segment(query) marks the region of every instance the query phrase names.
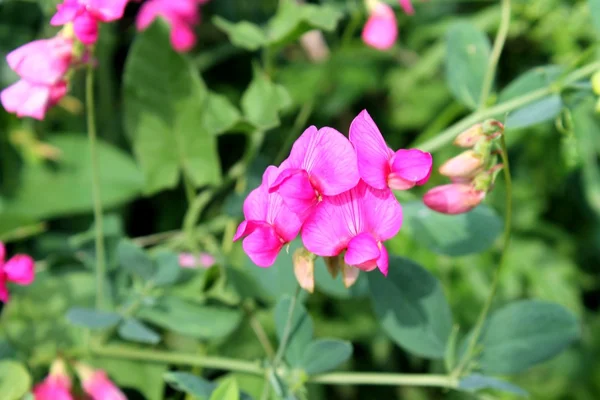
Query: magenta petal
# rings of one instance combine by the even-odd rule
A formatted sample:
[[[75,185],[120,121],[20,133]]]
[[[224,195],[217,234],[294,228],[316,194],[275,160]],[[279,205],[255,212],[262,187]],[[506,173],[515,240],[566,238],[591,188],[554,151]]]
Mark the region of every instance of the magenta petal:
[[[399,0],[399,3],[404,12],[409,15],[413,15],[415,12],[415,11],[411,2],[411,0]]]
[[[9,299],[10,298],[8,290],[6,283],[6,279],[3,273],[0,273],[0,301],[6,303]]]
[[[239,225],[233,238],[233,241],[236,241],[243,237],[248,235],[255,231],[258,228],[267,225],[269,225],[264,222],[260,221],[249,220],[245,220]]]
[[[174,49],[179,52],[184,52],[188,51],[192,49],[196,43],[196,35],[193,29],[184,23],[179,22],[177,23],[173,23],[170,37],[171,39],[171,43]]]
[[[352,222],[347,221],[347,211],[352,206],[348,206],[349,200],[349,195],[345,193],[331,198],[325,197],[315,208],[304,224],[302,230],[302,240],[307,250],[320,256],[329,257],[340,254],[346,246],[348,241],[355,233]]]
[[[264,225],[256,229],[248,236],[243,240],[243,249],[252,261],[257,265],[261,267],[268,267],[273,265],[277,256],[283,245],[278,235],[272,227]]]
[[[432,169],[432,158],[431,154],[417,149],[399,149],[394,155],[391,168],[391,172],[395,174],[402,179],[413,182],[423,182],[423,180],[428,178]]]
[[[29,81],[41,84],[53,85],[60,81],[70,66],[71,55],[72,51],[72,41],[58,36],[52,39],[47,39],[37,40],[26,44],[14,50],[7,55],[6,60],[9,65],[20,77]]]
[[[88,12],[84,12],[76,18],[73,23],[73,27],[75,35],[83,44],[87,45],[91,45],[95,44],[98,38],[98,28],[99,30],[98,20],[94,18],[92,14]]]
[[[380,257],[380,251],[377,242],[370,233],[361,233],[350,240],[348,244],[347,251],[344,257],[346,264],[353,266],[365,271],[371,271],[377,267],[377,261]]]
[[[119,19],[123,16],[125,8],[127,4],[128,0],[89,0],[89,8],[97,19],[103,22],[107,22],[114,21]]]
[[[350,127],[350,140],[354,147],[357,155],[358,169],[361,177],[366,183],[375,188],[380,189],[387,188],[387,177],[390,172],[389,161],[393,154],[392,150],[386,144],[378,128],[366,110],[363,110],[353,121]]]
[[[270,191],[276,190],[282,197],[287,208],[302,218],[305,219],[309,210],[317,203],[317,197],[315,191],[310,182],[306,171],[299,169],[285,169],[279,176],[271,187]]]
[[[304,169],[304,161],[310,145],[312,141],[316,140],[318,129],[314,126],[310,126],[305,130],[299,138],[295,141],[293,145],[289,156],[285,163],[291,168],[299,168]]]
[[[363,197],[363,218],[368,229],[377,235],[377,239],[381,241],[387,240],[395,236],[401,228],[403,218],[402,209],[392,192],[389,189],[381,190],[366,187]]]
[[[6,255],[6,252],[4,243],[0,241],[0,268],[4,263]]]
[[[363,41],[368,45],[379,50],[387,50],[393,46],[398,36],[398,30],[396,18],[393,9],[388,5],[384,3],[378,3],[375,7],[363,29],[362,36]]]
[[[380,253],[381,253],[379,258],[377,261],[377,265],[380,271],[383,275],[387,277],[388,273],[389,265],[389,258],[387,250],[383,244],[382,244],[380,249]]]
[[[14,84],[4,89],[0,94],[0,100],[4,108],[8,111],[20,117],[26,116],[41,120],[45,117],[46,110],[47,110],[51,92],[51,87],[44,85],[36,85],[24,80],[20,80]]]
[[[51,19],[50,24],[54,26],[64,25],[65,24],[73,21],[81,10],[83,10],[83,6],[79,2],[78,0],[66,0],[61,4],[57,5],[57,11]]]
[[[33,282],[35,274],[35,262],[29,255],[17,254],[7,261],[2,268],[7,280],[22,285],[28,285]]]

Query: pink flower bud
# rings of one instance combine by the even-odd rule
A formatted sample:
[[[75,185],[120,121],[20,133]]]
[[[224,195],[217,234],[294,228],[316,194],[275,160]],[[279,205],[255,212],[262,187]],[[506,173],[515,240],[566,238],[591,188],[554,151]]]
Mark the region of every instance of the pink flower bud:
[[[477,124],[459,134],[455,139],[453,143],[454,145],[465,148],[470,148],[474,146],[478,142],[481,140],[486,139],[486,135],[484,133],[482,124]]]
[[[479,205],[485,197],[486,192],[477,190],[471,185],[466,183],[453,183],[436,187],[430,190],[424,195],[423,200],[426,206],[435,211],[446,214],[458,214],[467,212]]]
[[[84,392],[91,397],[91,400],[128,400],[120,390],[108,377],[104,371],[100,370],[95,370],[89,366],[81,363],[78,363],[75,367],[81,381]]]
[[[35,275],[35,262],[30,256],[22,254],[15,255],[5,262],[5,251],[4,244],[0,241],[0,301],[7,302],[10,298],[7,283],[10,282],[20,285],[29,285],[33,282]]]
[[[364,27],[362,34],[363,41],[368,45],[379,50],[386,50],[392,47],[396,40],[398,35],[398,31],[396,17],[392,8],[388,5],[377,0],[370,0],[368,4],[370,15],[368,20]]]
[[[56,359],[52,365],[49,374],[44,381],[36,385],[33,389],[33,393],[35,400],[73,400],[73,397],[70,392],[71,382],[67,372],[66,366],[62,360]]]
[[[314,292],[315,279],[314,278],[314,262],[315,256],[303,248],[299,248],[294,252],[293,257],[294,273],[299,284],[302,288],[310,293]]]
[[[214,256],[208,253],[201,253],[197,256],[191,253],[179,253],[179,265],[183,268],[192,268],[192,269],[200,267],[206,269],[210,268],[214,265],[216,261]]]
[[[342,268],[342,276],[343,282],[346,288],[350,288],[355,283],[358,278],[360,271],[360,269],[349,265],[345,263],[343,263]]]
[[[468,150],[446,161],[439,169],[440,174],[450,177],[461,178],[469,178],[475,176],[481,169],[483,167],[484,161],[483,157],[479,155],[473,150]]]

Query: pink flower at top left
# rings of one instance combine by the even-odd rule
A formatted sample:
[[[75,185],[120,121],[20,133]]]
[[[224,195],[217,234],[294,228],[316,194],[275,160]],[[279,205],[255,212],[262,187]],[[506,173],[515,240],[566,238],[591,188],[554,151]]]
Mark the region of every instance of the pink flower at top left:
[[[34,281],[35,273],[35,262],[30,256],[22,254],[17,254],[6,261],[6,253],[4,244],[0,241],[0,301],[5,302],[9,300],[10,296],[7,284],[10,282],[20,285],[29,285]]]

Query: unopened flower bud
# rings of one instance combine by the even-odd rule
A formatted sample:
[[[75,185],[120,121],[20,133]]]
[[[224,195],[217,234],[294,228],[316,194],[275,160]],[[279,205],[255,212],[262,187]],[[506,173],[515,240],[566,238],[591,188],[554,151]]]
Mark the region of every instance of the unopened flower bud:
[[[96,370],[89,366],[79,362],[75,367],[76,371],[79,376],[84,392],[93,400],[127,400],[124,394],[120,390],[109,378],[103,370]]]
[[[40,383],[33,388],[33,393],[35,400],[72,400],[73,397],[70,392],[71,386],[71,381],[69,377],[65,363],[61,359],[57,359],[52,363],[49,375]]]
[[[313,294],[315,285],[314,274],[314,265],[315,255],[303,248],[299,248],[294,252],[293,257],[294,273],[299,284],[304,289]]]
[[[504,125],[500,122],[496,120],[490,119],[485,121],[484,121],[482,125],[483,133],[488,136],[495,137],[500,134],[504,133]]]
[[[360,271],[358,268],[348,265],[344,262],[342,266],[342,274],[343,282],[346,288],[350,288],[355,283],[358,278]]]
[[[430,190],[424,195],[423,200],[426,206],[435,211],[446,214],[458,214],[467,212],[479,205],[486,195],[486,191],[476,190],[471,184],[463,183],[453,183],[436,187]]]
[[[343,262],[343,258],[341,254],[338,254],[340,255],[329,257],[323,257],[324,260],[328,271],[334,280],[335,279],[340,271],[342,262]]]
[[[455,139],[453,143],[454,145],[465,148],[470,148],[472,147],[481,140],[485,140],[486,136],[484,133],[482,124],[477,124],[459,134]]]
[[[468,150],[446,161],[439,169],[440,174],[450,177],[465,178],[469,178],[475,176],[481,169],[484,163],[484,158],[472,150]]]

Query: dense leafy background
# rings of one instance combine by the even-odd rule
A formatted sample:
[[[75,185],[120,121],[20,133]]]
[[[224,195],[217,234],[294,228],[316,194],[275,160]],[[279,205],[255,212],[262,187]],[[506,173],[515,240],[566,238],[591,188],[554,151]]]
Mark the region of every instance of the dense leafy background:
[[[46,363],[59,351],[83,344],[82,327],[115,328],[114,337],[163,349],[254,359],[264,355],[251,331],[244,310],[253,310],[274,342],[281,333],[279,311],[286,308],[295,286],[289,254],[283,253],[271,269],[258,269],[228,239],[241,214],[241,203],[247,191],[258,185],[264,165],[281,161],[294,137],[308,124],[333,126],[345,133],[356,113],[367,107],[393,148],[407,147],[430,138],[478,106],[481,80],[499,19],[500,6],[492,1],[430,1],[417,4],[415,16],[399,15],[400,41],[389,53],[366,48],[358,34],[366,15],[360,1],[325,0],[301,7],[288,4],[276,14],[277,0],[213,0],[205,9],[196,50],[183,56],[172,51],[164,27],[158,23],[141,35],[132,27],[138,4],[129,5],[125,19],[103,28],[98,49],[97,95],[103,201],[108,213],[105,223],[114,311],[100,316],[87,307],[93,307],[93,246],[89,158],[85,134],[82,75],[75,76],[69,101],[51,111],[45,122],[20,121],[0,110],[0,238],[11,243],[10,251],[27,251],[43,262],[35,286],[17,291],[13,302],[2,310],[0,358],[25,360],[35,380],[42,378]],[[507,135],[514,177],[514,234],[494,311],[481,341],[486,347],[479,359],[482,373],[505,375],[537,400],[600,398],[600,254],[600,172],[598,164],[600,125],[590,85],[584,80],[560,95],[554,94],[509,115]],[[394,256],[389,278],[364,273],[350,292],[329,277],[318,263],[317,293],[302,300],[310,313],[285,355],[287,363],[313,374],[336,368],[339,363],[347,370],[415,373],[440,372],[453,323],[461,326],[460,338],[468,333],[487,294],[498,256],[505,185],[501,182],[477,211],[457,218],[434,215],[419,203],[419,190],[399,195],[407,214],[403,230],[388,246]],[[515,2],[508,38],[499,66],[492,101],[504,102],[546,85],[566,69],[594,60],[600,27],[598,1],[532,0]],[[201,370],[95,356],[91,361],[108,371],[135,398],[182,398],[174,388],[208,398],[216,385],[197,378]],[[26,1],[0,0],[0,56],[29,40],[54,32],[47,23],[55,4],[52,0]],[[477,395],[406,387],[341,387],[309,385],[309,399],[469,399]],[[332,54],[326,63],[309,62],[296,38],[312,27],[324,30]],[[218,251],[218,266],[208,271],[178,271],[174,251]],[[232,374],[217,390],[260,397],[263,378]],[[14,390],[28,391],[30,377],[11,361],[0,361],[0,391],[10,375]],[[498,398],[512,398],[519,388],[476,374],[461,385],[466,390],[490,387],[507,391]],[[57,147],[62,155],[58,162],[43,161],[36,152],[38,140]],[[183,179],[201,194],[195,205],[200,215],[189,214]],[[147,254],[137,246],[157,243],[151,239],[128,241],[160,232],[171,232]],[[0,87],[17,79],[4,63],[0,67]],[[433,153],[436,164],[457,152],[448,146]],[[579,339],[559,357],[537,364]],[[326,355],[332,366],[305,355]],[[214,371],[203,371],[208,379],[223,378]],[[445,181],[435,173],[428,187]]]

